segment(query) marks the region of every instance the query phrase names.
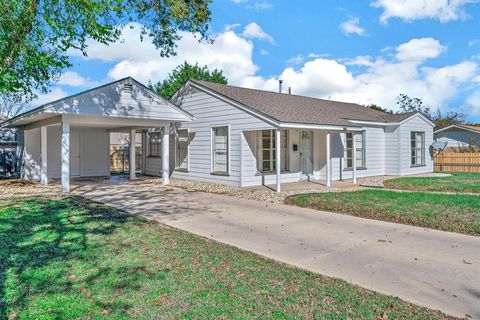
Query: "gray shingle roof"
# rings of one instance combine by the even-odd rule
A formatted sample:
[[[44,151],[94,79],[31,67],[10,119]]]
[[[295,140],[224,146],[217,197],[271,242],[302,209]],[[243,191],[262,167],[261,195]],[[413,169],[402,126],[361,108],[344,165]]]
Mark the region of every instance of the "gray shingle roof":
[[[353,125],[347,120],[357,120],[381,122],[394,122],[401,121],[413,115],[415,113],[390,114],[379,111],[356,104],[326,100],[302,96],[285,94],[220,84],[204,81],[194,80],[193,82],[208,89],[212,90],[219,94],[271,118],[280,122],[329,125]]]

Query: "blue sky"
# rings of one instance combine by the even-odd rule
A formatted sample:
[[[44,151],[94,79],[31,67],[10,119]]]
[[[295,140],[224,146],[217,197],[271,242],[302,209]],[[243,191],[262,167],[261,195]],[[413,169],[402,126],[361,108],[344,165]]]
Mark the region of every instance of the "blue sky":
[[[283,79],[286,86],[291,86],[294,93],[324,98],[365,104],[372,103],[395,109],[395,97],[402,93],[421,98],[432,106],[443,110],[458,109],[469,114],[472,121],[480,122],[480,19],[478,12],[480,5],[478,0],[433,1],[423,0],[338,0],[306,1],[238,0],[217,0],[212,3],[212,19],[210,32],[215,44],[198,44],[193,35],[184,33],[176,57],[162,59],[148,41],[139,42],[139,25],[124,32],[123,42],[107,46],[91,42],[88,59],[72,51],[73,68],[66,71],[50,94],[40,97],[38,104],[87,89],[93,86],[130,75],[145,83],[164,79],[172,68],[185,60],[223,69],[231,84],[276,91],[278,79]]]

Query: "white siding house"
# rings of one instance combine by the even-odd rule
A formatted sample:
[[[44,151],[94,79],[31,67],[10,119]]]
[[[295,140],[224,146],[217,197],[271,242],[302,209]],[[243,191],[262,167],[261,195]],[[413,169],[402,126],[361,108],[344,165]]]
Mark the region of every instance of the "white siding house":
[[[176,169],[172,175],[178,178],[221,183],[245,187],[290,182],[297,182],[303,179],[313,179],[325,181],[350,179],[360,177],[383,175],[404,175],[429,172],[433,172],[433,162],[429,151],[433,138],[433,123],[421,114],[391,115],[379,114],[363,107],[348,105],[346,119],[355,114],[364,112],[367,116],[359,115],[358,119],[344,120],[338,124],[308,122],[304,123],[280,121],[263,110],[259,111],[263,99],[277,108],[271,99],[289,98],[294,104],[285,107],[300,111],[302,100],[295,106],[295,97],[277,93],[269,93],[266,97],[259,91],[214,84],[198,81],[189,81],[174,97],[174,102],[194,117],[193,121],[181,124],[175,129],[188,131],[188,156],[180,161],[176,161],[177,166],[186,161],[183,169]],[[220,173],[213,170],[216,155],[212,149],[214,143],[213,130],[220,127],[228,127],[228,170]],[[422,147],[424,151],[417,151],[419,157],[412,159],[413,146],[412,137],[413,132],[419,132],[417,144]],[[276,158],[276,133],[280,132],[280,157]],[[311,119],[321,118],[321,100],[315,99],[319,104],[320,113],[311,114]],[[356,141],[356,150],[347,147],[347,140],[352,141],[353,136]],[[356,155],[356,171],[352,166],[352,154]],[[337,112],[341,114],[343,106],[339,103]],[[280,167],[280,175],[277,174],[277,162]],[[250,100],[254,102],[250,105],[246,103]],[[350,159],[346,159],[347,153]]]
[[[62,190],[69,191],[69,177],[109,176],[110,172],[109,151],[111,132],[129,133],[130,157],[135,154],[134,149],[139,139],[142,150],[141,174],[163,177],[163,183],[167,184],[171,175],[178,178],[218,183],[244,187],[275,184],[276,191],[281,191],[281,183],[296,182],[306,179],[318,180],[330,187],[331,180],[341,180],[380,175],[406,175],[433,171],[430,149],[433,139],[433,123],[420,113],[388,114],[353,104],[236,87],[201,81],[188,81],[175,95],[172,101],[166,101],[132,78],[127,78],[41,106],[7,121],[1,126],[16,128],[22,178],[48,183],[48,179],[62,179]],[[130,178],[135,179],[135,160],[130,158]]]
[[[466,125],[452,125],[435,131],[434,136],[435,140],[438,141],[447,143],[447,148],[455,148],[476,147],[480,147],[480,126]]]

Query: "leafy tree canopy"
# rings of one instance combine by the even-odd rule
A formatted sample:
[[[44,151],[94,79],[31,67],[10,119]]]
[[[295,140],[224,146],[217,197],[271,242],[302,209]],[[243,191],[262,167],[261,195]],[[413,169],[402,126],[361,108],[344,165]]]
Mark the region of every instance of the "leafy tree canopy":
[[[385,108],[382,107],[378,105],[374,104],[369,104],[371,105],[366,105],[365,107],[375,110],[383,112],[392,114],[393,112],[392,110]]]
[[[397,104],[402,112],[419,112],[426,116],[434,122],[437,128],[444,127],[451,125],[458,124],[463,124],[467,123],[467,116],[464,112],[450,110],[452,111],[443,112],[439,109],[434,111],[430,106],[425,104],[422,99],[418,98],[412,98],[405,94],[402,94],[397,97]]]
[[[0,95],[7,94],[20,93],[26,101],[33,99],[38,92],[45,93],[53,81],[57,80],[62,69],[71,66],[68,56],[69,50],[80,50],[86,57],[88,53],[87,40],[91,39],[104,44],[108,44],[119,40],[122,28],[129,23],[136,22],[142,25],[141,38],[148,35],[163,57],[175,54],[175,43],[180,37],[177,31],[186,31],[198,33],[201,40],[205,40],[211,13],[208,6],[212,0],[0,0],[0,80]]]
[[[227,84],[228,79],[224,76],[222,71],[217,69],[210,71],[206,66],[200,67],[197,62],[195,65],[190,64],[185,61],[184,63],[178,66],[169,74],[168,78],[155,84],[149,84],[149,87],[162,97],[169,99],[179,90],[186,81],[191,80],[203,80],[223,84]]]

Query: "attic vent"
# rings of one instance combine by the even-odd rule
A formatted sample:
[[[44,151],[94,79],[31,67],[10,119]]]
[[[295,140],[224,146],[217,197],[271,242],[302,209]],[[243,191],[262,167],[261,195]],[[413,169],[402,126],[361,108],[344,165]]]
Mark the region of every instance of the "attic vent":
[[[133,91],[133,85],[128,83],[125,83],[124,86],[124,92],[127,93],[132,93]]]

